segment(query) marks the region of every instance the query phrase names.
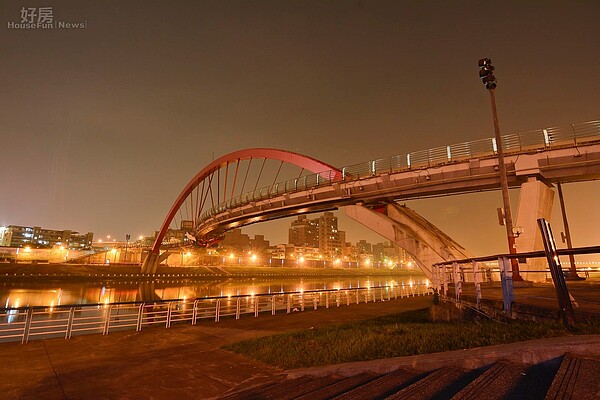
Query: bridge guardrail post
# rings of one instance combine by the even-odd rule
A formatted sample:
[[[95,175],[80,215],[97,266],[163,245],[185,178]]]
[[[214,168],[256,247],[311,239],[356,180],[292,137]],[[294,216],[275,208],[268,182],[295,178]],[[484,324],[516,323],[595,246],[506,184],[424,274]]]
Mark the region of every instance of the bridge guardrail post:
[[[287,314],[291,313],[291,305],[293,297],[293,295],[289,293],[286,299],[286,310]],[[273,315],[275,315],[274,313]]]
[[[103,326],[103,335],[108,335],[109,331],[110,323],[112,308],[113,307],[112,305],[108,305],[105,314],[105,318]]]
[[[445,299],[447,296],[447,292],[448,286],[446,270],[446,266],[445,264],[441,266],[442,280],[442,294]]]
[[[73,325],[75,312],[74,307],[69,308],[69,312],[65,334],[65,339],[71,338],[71,336]]]
[[[27,309],[26,314],[26,319],[23,331],[22,343],[26,343],[28,342],[30,329],[33,317],[33,307],[32,309],[31,307]]]
[[[473,277],[475,289],[476,303],[477,308],[479,308],[482,294],[481,291],[481,282],[482,278],[481,276],[481,272],[479,269],[479,264],[475,261],[472,262],[473,270]]]
[[[220,318],[220,317],[221,299],[217,299],[215,307],[215,322],[219,322]]]
[[[254,315],[256,319],[259,315],[259,303],[261,298],[259,297],[254,297]]]
[[[459,270],[459,268],[457,263],[452,263],[453,275],[454,284],[455,288],[455,298],[457,302],[460,302],[461,292],[462,292],[461,277]]]
[[[326,295],[326,309],[330,308],[329,307],[329,294],[331,293],[327,292],[326,291],[325,297]]]
[[[505,256],[501,256],[498,261],[500,268],[502,288],[503,298],[503,302],[504,312],[508,315],[510,315],[512,310],[512,305],[514,301],[514,297],[512,277],[512,266],[509,258]]]
[[[193,324],[191,325],[196,325],[197,320],[198,308],[198,304],[199,300],[195,300],[193,304],[192,319],[191,323]]]
[[[145,304],[146,303],[141,303],[138,308],[138,316],[136,326],[136,331],[140,331],[142,330],[143,318],[143,312]]]
[[[238,297],[237,301],[236,302],[236,314],[235,316],[236,320],[239,320],[241,311],[241,298]]]
[[[170,302],[168,303],[167,304],[167,313],[165,326],[166,328],[170,328],[171,323],[172,309],[172,304],[174,304]]]

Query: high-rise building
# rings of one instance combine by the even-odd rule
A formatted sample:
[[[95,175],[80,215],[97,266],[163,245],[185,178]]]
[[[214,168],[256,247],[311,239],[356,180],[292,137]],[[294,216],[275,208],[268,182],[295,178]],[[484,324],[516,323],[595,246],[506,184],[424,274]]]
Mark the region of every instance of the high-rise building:
[[[325,212],[318,220],[319,242],[319,248],[322,253],[327,256],[332,256],[341,254],[342,246],[340,239],[340,233],[338,230],[338,218],[331,212]]]
[[[299,216],[298,219],[292,222],[289,231],[289,243],[296,246],[318,248],[321,254],[325,257],[331,257],[340,255],[345,244],[345,231],[338,231],[338,218],[331,212],[325,212],[323,215],[315,219],[309,219],[304,215]]]
[[[356,245],[357,250],[359,254],[371,254],[372,252],[372,245],[365,240],[364,239],[359,241]]]
[[[388,242],[381,242],[373,245],[373,256],[376,261],[383,261],[388,259],[397,258],[396,246]]]
[[[300,215],[297,220],[293,221],[290,228],[289,227],[288,243],[297,246],[319,248],[319,239],[318,220],[311,220],[307,219],[306,215]]]

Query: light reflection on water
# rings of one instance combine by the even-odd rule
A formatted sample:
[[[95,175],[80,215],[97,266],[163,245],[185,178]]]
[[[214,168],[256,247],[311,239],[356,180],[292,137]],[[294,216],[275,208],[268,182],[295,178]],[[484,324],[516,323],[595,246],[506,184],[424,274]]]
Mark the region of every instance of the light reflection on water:
[[[424,276],[408,277],[377,276],[372,278],[366,277],[321,278],[301,279],[254,279],[246,278],[203,281],[139,282],[81,283],[4,283],[0,284],[0,307],[13,308],[28,306],[54,306],[76,304],[88,304],[176,299],[221,296],[252,295],[299,291],[354,288],[384,286],[398,286],[429,285],[429,281]]]

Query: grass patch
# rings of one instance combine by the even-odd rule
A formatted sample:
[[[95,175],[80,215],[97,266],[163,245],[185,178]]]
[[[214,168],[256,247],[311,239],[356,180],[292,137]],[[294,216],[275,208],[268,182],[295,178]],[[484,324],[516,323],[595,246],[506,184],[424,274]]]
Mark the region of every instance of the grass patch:
[[[358,322],[293,332],[238,342],[224,347],[224,349],[236,352],[285,369],[301,368],[339,363],[432,353],[544,338],[571,334],[558,322],[533,323],[516,321],[510,324],[501,324],[493,321],[473,322],[434,323],[429,321],[427,308]],[[575,334],[600,333],[600,326],[585,325],[576,327]]]

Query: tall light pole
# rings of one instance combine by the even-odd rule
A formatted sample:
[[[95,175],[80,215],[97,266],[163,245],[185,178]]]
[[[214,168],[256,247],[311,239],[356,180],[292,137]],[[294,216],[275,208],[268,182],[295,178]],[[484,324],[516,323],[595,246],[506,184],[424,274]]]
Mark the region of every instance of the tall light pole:
[[[125,253],[124,260],[126,264],[127,262],[127,255],[128,247],[128,243],[131,237],[131,235],[130,234],[126,234],[126,240]]]
[[[505,218],[505,224],[510,254],[516,254],[515,243],[515,233],[513,228],[513,224],[509,193],[508,182],[504,160],[503,149],[498,120],[495,97],[495,91],[497,84],[496,78],[493,73],[495,69],[490,58],[484,58],[479,60],[478,65],[480,69],[479,75],[483,83],[490,93],[491,103],[495,133],[495,138],[502,195]],[[511,259],[512,273],[512,281],[522,281],[523,279],[520,275],[519,271],[518,260],[514,258]]]

